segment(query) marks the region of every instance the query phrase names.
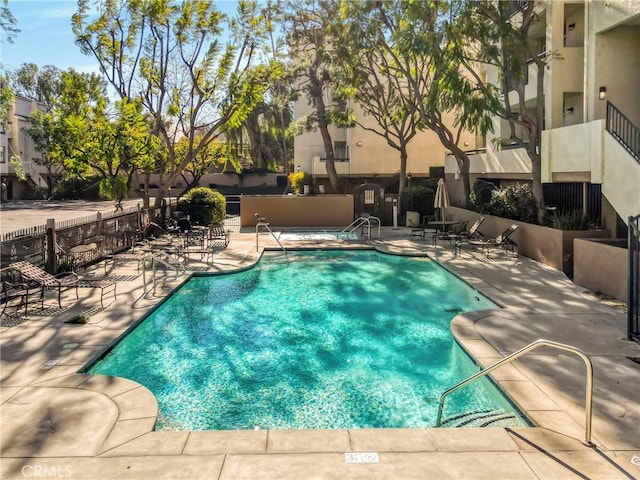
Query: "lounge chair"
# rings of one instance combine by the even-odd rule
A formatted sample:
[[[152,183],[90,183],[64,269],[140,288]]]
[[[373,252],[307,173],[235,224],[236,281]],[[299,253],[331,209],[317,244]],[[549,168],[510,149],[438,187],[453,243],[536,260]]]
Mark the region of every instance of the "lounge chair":
[[[74,272],[66,272],[54,276],[37,266],[25,261],[9,264],[9,268],[16,270],[29,283],[37,285],[41,290],[41,296],[42,308],[44,308],[44,290],[58,290],[58,303],[61,307],[61,296],[63,289],[75,288],[76,292],[76,296],[79,300],[78,288],[101,288],[101,308],[104,308],[103,301],[104,294],[113,291],[115,300],[116,296],[116,290],[117,282],[109,280],[86,280],[80,279]]]
[[[493,249],[503,249],[512,253],[515,253],[515,248],[517,245],[510,237],[518,228],[518,224],[511,224],[508,228],[495,238],[481,239],[464,239],[456,242],[455,247],[456,255],[460,254],[462,246],[466,244],[476,247],[480,247],[483,253],[488,256],[490,251]]]
[[[481,217],[477,218],[468,231],[464,230],[464,229],[458,232],[455,232],[451,237],[452,240],[459,241],[478,240],[483,238],[483,234],[479,231],[479,227],[485,219],[482,215]]]

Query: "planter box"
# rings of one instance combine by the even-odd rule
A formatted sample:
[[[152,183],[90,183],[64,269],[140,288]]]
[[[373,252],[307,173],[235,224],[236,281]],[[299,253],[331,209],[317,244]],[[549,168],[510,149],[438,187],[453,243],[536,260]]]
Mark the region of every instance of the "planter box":
[[[619,240],[576,239],[574,243],[574,283],[585,287],[593,291],[602,293],[624,302],[628,302],[628,241],[623,239]]]
[[[485,220],[480,227],[482,234],[489,237],[496,237],[512,224],[520,226],[511,238],[518,244],[517,253],[563,271],[567,276],[572,277],[573,273],[573,247],[575,238],[594,238],[605,239],[610,237],[608,230],[578,230],[564,231],[484,214]],[[475,212],[455,207],[448,207],[447,212],[454,215],[455,220],[468,220],[472,223],[480,214]]]

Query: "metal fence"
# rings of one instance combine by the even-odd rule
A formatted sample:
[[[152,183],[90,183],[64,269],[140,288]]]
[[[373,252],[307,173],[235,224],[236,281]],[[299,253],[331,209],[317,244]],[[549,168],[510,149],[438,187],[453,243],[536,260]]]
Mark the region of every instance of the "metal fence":
[[[51,218],[45,225],[13,231],[2,235],[0,246],[0,269],[16,261],[27,261],[54,273],[68,261],[72,250],[81,245],[91,245],[96,247],[88,250],[83,260],[87,263],[128,248],[139,237],[146,218],[153,219],[159,218],[162,209],[139,209],[138,207],[106,215],[97,214],[58,222]]]
[[[628,330],[628,338],[640,341],[640,214],[634,217],[629,217],[628,230],[628,247],[629,263],[628,267],[629,271],[628,276]]]

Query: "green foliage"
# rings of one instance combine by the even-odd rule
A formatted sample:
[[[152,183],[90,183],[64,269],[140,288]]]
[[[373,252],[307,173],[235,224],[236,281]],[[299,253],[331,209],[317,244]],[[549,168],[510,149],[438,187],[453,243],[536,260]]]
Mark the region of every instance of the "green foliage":
[[[128,197],[128,188],[127,179],[121,176],[103,178],[99,183],[99,193],[100,197],[111,200],[120,200]]]
[[[581,211],[573,211],[559,212],[555,211],[550,219],[550,224],[551,228],[562,230],[585,230],[594,229],[598,227],[595,223],[584,217]]]
[[[191,190],[181,197],[177,204],[177,209],[189,215],[192,223],[196,223],[201,225],[222,224],[226,216],[226,199],[222,194],[207,187],[198,187]]]
[[[494,184],[479,179],[474,184],[470,193],[469,202],[473,209],[478,212],[488,214],[490,210],[490,205],[493,191],[497,189]]]
[[[310,179],[304,171],[300,171],[298,172],[294,172],[289,174],[288,178],[291,188],[295,194],[299,194],[303,193],[303,189],[304,185],[310,183]]]
[[[96,177],[84,178],[74,177],[63,180],[56,185],[53,190],[53,199],[73,199],[96,200],[100,200],[99,189],[99,182],[100,178]]]
[[[528,223],[537,223],[537,215],[536,202],[530,185],[517,183],[508,186],[502,189],[497,188],[489,182],[478,180],[474,185],[470,197],[470,203],[473,209],[480,213],[502,217],[517,220]]]

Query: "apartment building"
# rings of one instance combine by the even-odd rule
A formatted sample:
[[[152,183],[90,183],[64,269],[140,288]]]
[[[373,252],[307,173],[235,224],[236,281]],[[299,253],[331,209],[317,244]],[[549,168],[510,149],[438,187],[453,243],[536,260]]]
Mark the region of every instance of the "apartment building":
[[[576,186],[582,190],[582,208],[589,208],[589,203],[597,202],[603,226],[614,234],[627,224],[628,216],[640,213],[640,5],[637,0],[589,0],[575,1],[547,0],[536,2],[537,23],[530,31],[530,41],[537,44],[548,60],[544,73],[544,128],[541,145],[542,184]],[[480,178],[503,182],[530,178],[531,161],[524,149],[495,149],[493,138],[488,138],[486,152],[471,157],[471,183]],[[532,62],[527,70],[526,107],[535,105],[537,98],[537,67]],[[454,159],[447,157],[445,167],[445,173],[450,190],[456,196],[457,166]],[[500,138],[507,125],[496,120],[494,136]]]
[[[30,182],[33,186],[44,187],[47,172],[46,168],[36,162],[42,158],[31,139],[23,130],[29,123],[29,117],[32,111],[41,107],[37,102],[27,98],[16,96],[9,110],[6,122],[0,123],[0,176],[2,192],[2,201],[23,199]],[[16,157],[21,159],[19,168],[23,169],[28,182],[20,181],[16,172],[16,167],[11,159]]]
[[[333,144],[336,170],[339,175],[354,180],[390,179],[400,172],[400,152],[387,144],[386,140],[379,135],[359,126],[348,128],[341,128],[331,125],[329,130]],[[430,131],[419,131],[408,145],[407,180],[429,177],[431,167],[443,167],[447,151],[440,142],[436,134]],[[294,144],[294,160],[296,168],[313,176],[316,183],[321,185],[327,177],[324,145],[319,131],[309,131],[295,137]],[[461,135],[460,144],[469,149],[484,147],[483,139],[470,132],[466,132]],[[294,104],[294,117],[298,119],[311,114],[315,110],[303,96]],[[359,122],[368,127],[377,127],[374,118],[365,115],[359,106],[352,102],[350,106]],[[453,114],[447,114],[444,118],[449,125],[453,125],[454,119]]]

